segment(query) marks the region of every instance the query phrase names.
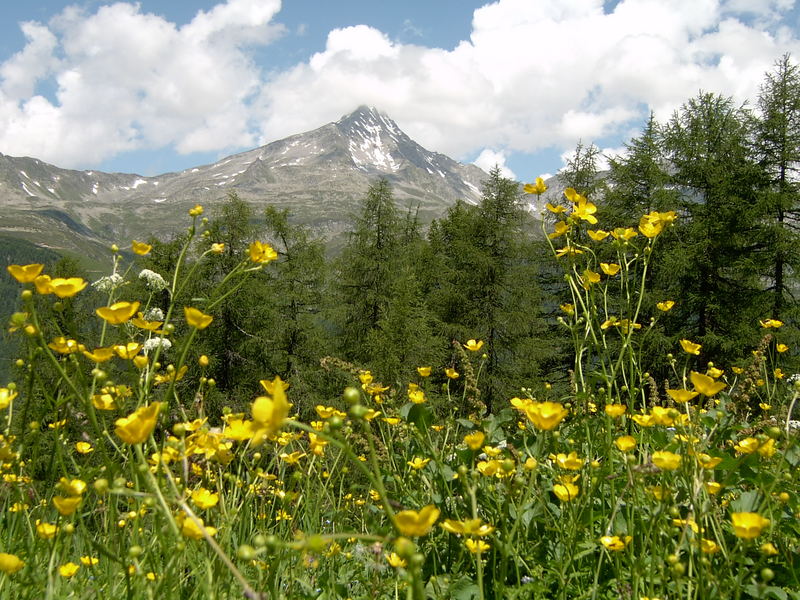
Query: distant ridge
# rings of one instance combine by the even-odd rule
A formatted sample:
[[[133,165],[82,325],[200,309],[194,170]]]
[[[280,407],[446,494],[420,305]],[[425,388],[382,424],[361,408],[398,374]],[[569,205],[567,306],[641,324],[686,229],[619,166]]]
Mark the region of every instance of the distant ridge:
[[[67,170],[30,158],[17,158],[0,154],[0,236],[23,238],[44,247],[81,254],[103,254],[110,243],[126,244],[131,238],[166,237],[185,226],[185,212],[198,201],[212,211],[232,190],[259,209],[269,204],[288,209],[295,221],[309,224],[320,235],[330,241],[346,230],[370,184],[382,176],[389,181],[399,205],[417,207],[423,223],[441,216],[458,198],[474,204],[480,197],[480,187],[487,174],[474,165],[464,165],[444,155],[426,150],[405,134],[389,116],[374,108],[362,106],[333,123],[204,165],[178,172],[149,177],[133,174]]]

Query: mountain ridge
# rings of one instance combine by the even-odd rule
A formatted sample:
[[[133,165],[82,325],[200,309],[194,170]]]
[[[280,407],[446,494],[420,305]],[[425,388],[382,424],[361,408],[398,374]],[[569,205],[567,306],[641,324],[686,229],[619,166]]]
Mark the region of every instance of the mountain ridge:
[[[110,243],[126,244],[129,239],[166,238],[182,228],[185,211],[198,202],[211,210],[233,190],[257,209],[269,204],[289,209],[295,221],[309,225],[320,237],[330,240],[345,232],[370,184],[380,177],[388,179],[399,205],[417,207],[423,223],[440,216],[458,199],[475,204],[480,198],[480,184],[488,175],[475,165],[464,165],[442,154],[428,151],[405,134],[390,117],[374,108],[362,106],[334,122],[223,158],[217,162],[154,176],[64,169],[30,157],[13,157],[0,153],[0,235],[27,239],[43,247],[90,255],[102,254]]]

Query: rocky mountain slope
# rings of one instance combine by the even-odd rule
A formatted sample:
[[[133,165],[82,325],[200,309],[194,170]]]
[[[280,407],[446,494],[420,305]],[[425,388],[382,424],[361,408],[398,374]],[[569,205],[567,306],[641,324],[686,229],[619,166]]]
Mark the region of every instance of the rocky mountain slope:
[[[211,210],[232,191],[258,208],[270,204],[289,209],[295,220],[311,225],[319,235],[332,240],[348,228],[369,185],[382,176],[389,180],[400,207],[418,207],[423,223],[443,215],[447,207],[459,199],[477,203],[486,173],[474,165],[463,165],[442,154],[427,151],[401,131],[388,116],[372,108],[362,107],[336,122],[206,165],[150,178],[133,174],[64,170],[33,158],[18,158],[0,155],[0,236],[28,239],[44,247],[91,256],[102,252],[111,242],[126,246],[131,238],[144,239],[152,235],[165,239],[185,224],[184,214],[197,202]]]

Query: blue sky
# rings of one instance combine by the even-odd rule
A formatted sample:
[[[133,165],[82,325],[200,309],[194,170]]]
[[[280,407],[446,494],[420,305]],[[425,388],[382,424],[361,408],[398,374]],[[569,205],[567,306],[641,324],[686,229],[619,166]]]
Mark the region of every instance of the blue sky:
[[[392,2],[357,0],[231,0],[110,2],[46,0],[33,3],[3,3],[0,25],[0,153],[34,156],[63,167],[157,174],[198,165],[333,121],[362,104],[377,106],[423,146],[487,168],[497,162],[523,181],[557,169],[578,140],[595,143],[609,156],[621,151],[624,142],[637,133],[651,109],[661,121],[700,90],[716,92],[753,103],[765,71],[786,51],[800,57],[798,11],[792,0],[439,0]]]

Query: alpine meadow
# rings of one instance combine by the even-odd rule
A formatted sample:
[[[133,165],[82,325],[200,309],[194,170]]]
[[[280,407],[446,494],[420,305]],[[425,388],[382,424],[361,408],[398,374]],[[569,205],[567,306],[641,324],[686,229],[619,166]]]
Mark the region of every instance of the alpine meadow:
[[[0,599],[325,599],[800,600],[800,107],[800,67],[787,53],[765,74],[759,96],[746,106],[719,94],[700,92],[662,122],[653,117],[606,169],[598,146],[580,142],[558,175],[521,182],[423,150],[380,111],[364,107],[330,125],[191,171],[132,183],[132,176],[57,171],[64,189],[92,188],[107,218],[92,220],[78,195],[46,210],[9,212],[1,241],[3,348],[0,395]],[[46,181],[56,167],[0,155],[15,176]],[[159,202],[134,210],[133,195],[157,190]],[[329,203],[318,202],[324,186],[337,192]],[[20,237],[28,213],[33,236]],[[318,169],[301,181],[301,164]]]

